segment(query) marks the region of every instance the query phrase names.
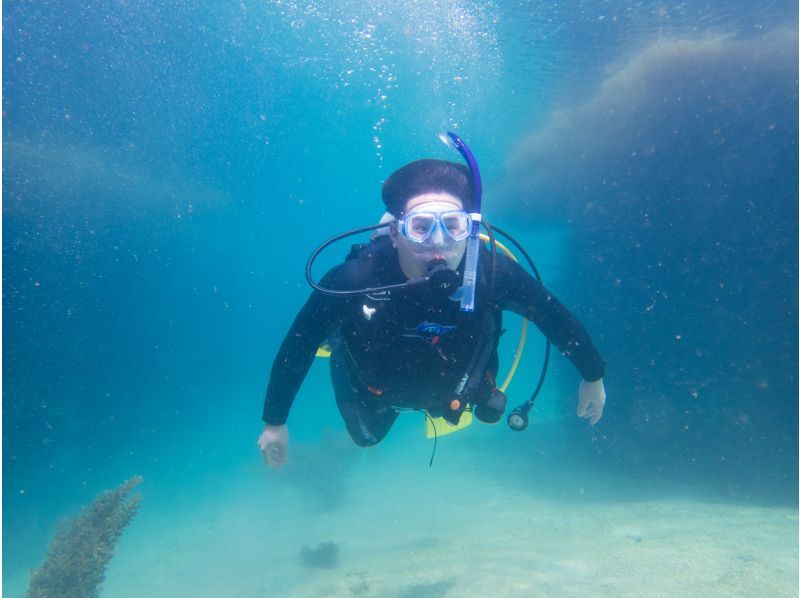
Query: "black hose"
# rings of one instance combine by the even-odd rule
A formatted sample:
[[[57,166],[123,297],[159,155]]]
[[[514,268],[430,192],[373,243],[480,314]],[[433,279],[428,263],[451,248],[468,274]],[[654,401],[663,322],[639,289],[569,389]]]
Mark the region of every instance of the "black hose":
[[[526,402],[516,408],[511,412],[521,412],[527,415],[533,407],[534,402],[541,390],[545,380],[548,367],[551,348],[551,342],[546,339],[545,353],[542,370],[536,387],[532,395]],[[541,282],[541,277],[533,261],[525,250],[510,234],[495,226],[489,227],[499,233],[513,244],[516,248],[526,259],[536,279]]]
[[[422,410],[428,421],[429,419],[433,430],[434,436],[434,444],[431,456],[429,463],[429,467],[432,467],[433,461],[435,456],[438,440],[438,434],[436,428],[435,423],[433,419],[428,412],[428,410]]]

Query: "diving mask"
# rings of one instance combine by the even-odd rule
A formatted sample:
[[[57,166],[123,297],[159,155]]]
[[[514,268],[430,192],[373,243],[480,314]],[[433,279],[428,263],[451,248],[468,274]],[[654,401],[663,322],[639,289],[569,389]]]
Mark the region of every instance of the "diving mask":
[[[468,237],[472,228],[472,219],[469,213],[463,210],[451,210],[442,212],[422,211],[413,210],[398,221],[401,232],[409,240],[418,243],[423,243],[439,228],[454,241],[460,241]]]

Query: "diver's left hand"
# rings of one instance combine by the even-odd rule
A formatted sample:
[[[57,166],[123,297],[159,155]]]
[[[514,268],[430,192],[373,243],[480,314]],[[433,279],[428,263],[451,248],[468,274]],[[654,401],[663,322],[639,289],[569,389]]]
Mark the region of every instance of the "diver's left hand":
[[[582,418],[589,419],[591,425],[594,425],[601,419],[606,399],[606,393],[604,387],[602,378],[592,382],[582,381],[579,388],[579,402],[577,410],[577,415]]]

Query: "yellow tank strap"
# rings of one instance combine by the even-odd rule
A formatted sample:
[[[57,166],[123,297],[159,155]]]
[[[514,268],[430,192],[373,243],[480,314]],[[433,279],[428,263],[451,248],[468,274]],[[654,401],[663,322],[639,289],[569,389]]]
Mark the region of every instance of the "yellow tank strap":
[[[527,336],[528,320],[523,319],[520,337],[512,364],[506,377],[499,389],[504,392],[510,383],[514,376],[520,361],[524,348]],[[508,248],[499,241],[495,241],[496,246],[504,252],[509,257],[513,260],[518,263],[518,259],[514,255]],[[480,239],[486,242],[490,241],[489,237],[485,234],[480,234]]]

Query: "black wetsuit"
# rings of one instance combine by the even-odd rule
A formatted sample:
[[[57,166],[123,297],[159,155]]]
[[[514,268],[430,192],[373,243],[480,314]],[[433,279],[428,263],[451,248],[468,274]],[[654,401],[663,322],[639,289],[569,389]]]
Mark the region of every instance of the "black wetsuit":
[[[264,403],[263,420],[271,425],[285,424],[294,398],[313,361],[318,347],[327,340],[332,349],[331,374],[338,406],[351,436],[361,446],[373,445],[385,436],[397,416],[397,409],[423,409],[457,422],[467,403],[479,407],[491,395],[498,366],[497,347],[501,330],[501,310],[510,310],[532,321],[562,353],[571,360],[585,380],[592,381],[603,377],[605,364],[582,325],[545,287],[507,257],[497,254],[494,281],[492,285],[490,252],[481,247],[475,312],[461,313],[459,303],[427,286],[351,297],[336,297],[315,291],[298,314],[275,359]],[[369,288],[405,282],[396,251],[388,240],[379,240],[351,254],[350,259],[329,271],[320,284],[335,289]],[[453,399],[458,398],[459,407],[453,410]]]

